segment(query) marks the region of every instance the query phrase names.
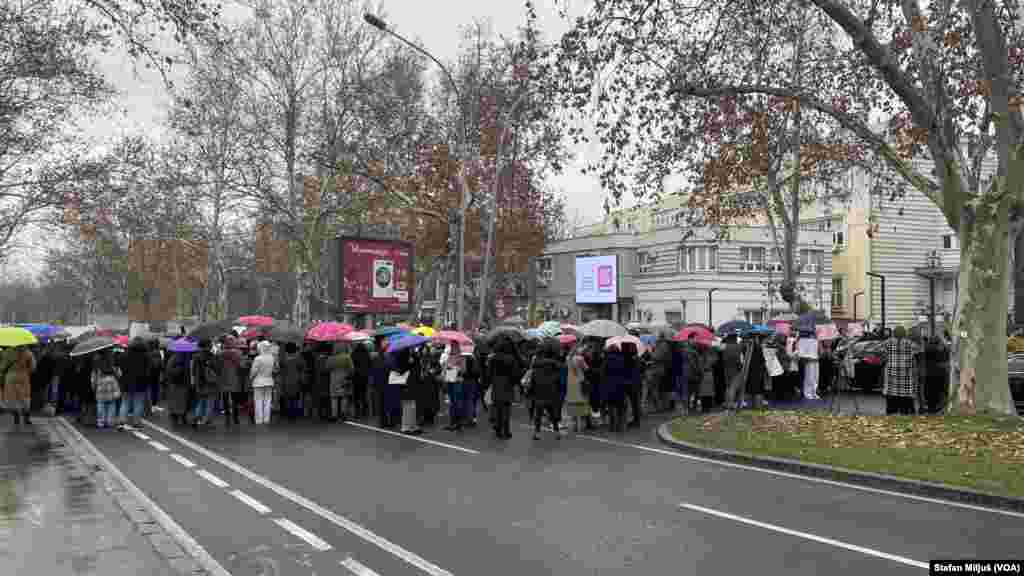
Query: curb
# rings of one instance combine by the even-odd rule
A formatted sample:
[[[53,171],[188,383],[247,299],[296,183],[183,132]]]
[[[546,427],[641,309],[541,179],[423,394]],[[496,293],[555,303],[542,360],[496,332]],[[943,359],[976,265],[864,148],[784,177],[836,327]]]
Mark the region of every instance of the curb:
[[[656,431],[660,442],[678,451],[706,458],[745,465],[758,468],[783,471],[789,473],[878,489],[989,508],[1007,510],[1018,513],[1024,513],[1024,499],[992,494],[935,483],[914,480],[887,475],[809,463],[796,460],[764,456],[756,456],[752,454],[702,446],[674,439],[669,429],[671,421],[660,425]]]
[[[111,496],[138,533],[150,542],[158,556],[166,560],[173,570],[183,576],[231,576],[228,572],[175,522],[137,487],[103,455],[71,424],[62,417],[39,419],[41,426],[52,439],[67,446],[85,466],[88,473]]]

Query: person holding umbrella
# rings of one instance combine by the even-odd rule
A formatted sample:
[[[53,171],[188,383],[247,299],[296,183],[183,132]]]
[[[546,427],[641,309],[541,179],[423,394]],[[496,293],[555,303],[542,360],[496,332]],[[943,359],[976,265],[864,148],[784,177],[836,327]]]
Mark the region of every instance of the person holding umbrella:
[[[167,360],[164,379],[168,389],[168,410],[171,415],[172,422],[185,425],[189,406],[190,373],[189,369],[190,361],[190,352],[181,352],[173,352]]]
[[[276,361],[272,352],[271,344],[266,341],[260,341],[257,346],[258,354],[251,364],[248,380],[253,391],[253,398],[254,410],[253,422],[258,425],[269,423],[271,411],[272,395],[274,384],[274,376],[276,369]]]
[[[114,426],[116,417],[116,401],[122,395],[119,380],[122,372],[115,364],[111,349],[104,349],[95,355],[92,376],[92,386],[96,397],[97,407],[97,419],[96,424],[97,428],[109,428]]]
[[[147,395],[149,390],[151,369],[149,352],[144,341],[137,337],[131,341],[127,350],[120,359],[120,365],[122,372],[121,382],[122,390],[121,412],[120,416],[121,422],[120,429],[132,429],[143,416]]]
[[[224,340],[224,344],[219,356],[219,387],[222,393],[224,407],[225,425],[229,427],[232,423],[239,426],[239,408],[244,402],[244,379],[241,372],[244,363],[242,354],[234,337],[228,335]]]
[[[10,347],[4,352],[0,366],[0,374],[2,374],[2,390],[0,390],[0,404],[12,413],[15,425],[20,425],[23,416],[26,424],[30,424],[31,383],[32,375],[36,368],[36,360],[31,351],[25,346]]]
[[[539,440],[544,413],[546,412],[550,418],[555,436],[559,438],[559,425],[561,414],[561,401],[560,378],[561,374],[560,345],[556,339],[546,339],[541,346],[533,360],[532,396],[535,403],[534,414],[534,440]]]
[[[496,350],[488,357],[488,378],[492,392],[492,404],[495,413],[494,428],[496,437],[500,439],[510,439],[510,413],[515,387],[519,384],[521,371],[514,344],[509,339],[502,338],[496,346]]]
[[[445,429],[451,431],[460,431],[462,427],[462,420],[464,396],[462,376],[465,366],[466,360],[460,353],[460,349],[458,343],[452,342],[447,346],[440,359],[440,364],[449,402],[449,424]]]

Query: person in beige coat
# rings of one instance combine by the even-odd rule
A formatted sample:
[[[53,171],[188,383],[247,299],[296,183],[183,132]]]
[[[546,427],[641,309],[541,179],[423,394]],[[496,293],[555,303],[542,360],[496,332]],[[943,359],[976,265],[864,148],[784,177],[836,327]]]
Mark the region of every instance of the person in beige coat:
[[[590,414],[590,407],[588,399],[583,390],[583,383],[588,365],[583,353],[582,345],[577,345],[569,355],[566,361],[568,370],[565,401],[566,415],[573,423],[573,431],[578,433],[583,427],[583,419]]]
[[[0,362],[0,372],[3,376],[3,386],[0,392],[0,404],[13,414],[15,425],[20,424],[23,415],[26,423],[30,425],[31,377],[36,367],[36,360],[31,351],[25,347],[16,347],[5,351]]]

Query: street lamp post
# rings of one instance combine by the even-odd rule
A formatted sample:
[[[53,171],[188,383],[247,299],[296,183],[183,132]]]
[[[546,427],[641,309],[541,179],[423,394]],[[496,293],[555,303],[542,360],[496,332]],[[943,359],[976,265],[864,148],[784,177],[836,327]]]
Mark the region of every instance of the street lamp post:
[[[468,189],[465,172],[464,143],[466,128],[465,112],[462,108],[462,98],[458,86],[449,70],[441,61],[423,48],[408,40],[388,27],[386,22],[373,14],[364,13],[364,21],[370,25],[392,36],[416,51],[431,59],[442,71],[450,84],[456,96],[460,110],[460,127],[458,137],[455,144],[456,156],[460,163],[459,170],[462,189],[459,214],[458,245],[457,257],[458,261],[456,295],[456,328],[462,331],[464,324],[465,251],[466,214],[468,203]]]
[[[718,290],[717,286],[716,288],[712,288],[708,290],[708,326],[713,328],[712,305],[712,295]]]
[[[885,280],[885,276],[881,274],[869,271],[865,274],[871,277],[881,279],[881,316],[882,330],[884,334],[886,327],[886,299]]]

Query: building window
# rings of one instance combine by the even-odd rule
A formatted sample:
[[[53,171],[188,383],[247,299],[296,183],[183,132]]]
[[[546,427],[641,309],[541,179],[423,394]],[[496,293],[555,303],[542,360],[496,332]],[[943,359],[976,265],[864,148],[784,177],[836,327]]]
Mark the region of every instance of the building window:
[[[741,260],[740,267],[741,270],[751,272],[760,271],[764,270],[765,250],[763,247],[740,247]]]
[[[718,250],[717,246],[693,246],[680,249],[680,256],[679,269],[683,272],[704,272],[717,270]]]
[[[942,236],[942,247],[947,250],[954,249],[959,250],[959,246],[958,237],[953,234],[947,234]]]
[[[756,310],[744,310],[744,318],[748,323],[755,324],[762,324],[764,321],[764,312],[761,308]]]
[[[833,308],[844,308],[845,303],[844,301],[845,297],[844,282],[842,277],[832,277],[832,290],[831,295]]]
[[[448,326],[455,324],[455,311],[449,308],[445,313],[445,325]]]
[[[665,311],[665,322],[671,326],[675,326],[682,323],[682,315],[681,311]]]
[[[552,282],[553,278],[553,263],[551,257],[542,257],[537,260],[537,274],[539,283],[546,286]]]
[[[845,248],[845,233],[842,229],[833,231],[832,235],[833,249],[841,249]]]
[[[801,272],[808,273],[817,273],[823,262],[823,252],[820,250],[814,250],[806,249],[800,251]]]
[[[636,255],[636,259],[638,272],[642,274],[650,272],[651,268],[652,259],[647,252],[638,252]]]

